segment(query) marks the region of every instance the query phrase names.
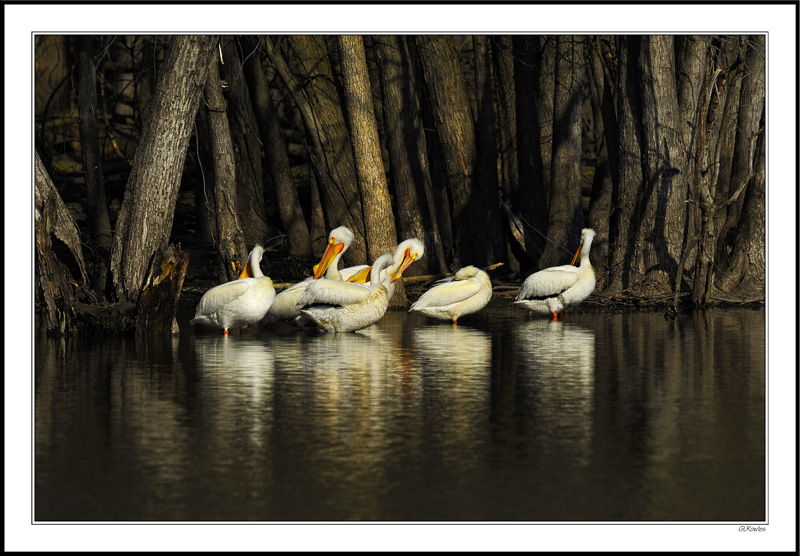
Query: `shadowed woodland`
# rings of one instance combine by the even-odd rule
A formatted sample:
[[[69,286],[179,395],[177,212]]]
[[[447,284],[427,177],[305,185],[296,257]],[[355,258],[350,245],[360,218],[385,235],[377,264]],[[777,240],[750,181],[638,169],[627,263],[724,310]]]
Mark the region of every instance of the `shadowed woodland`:
[[[592,256],[598,283],[592,298],[601,303],[703,308],[716,303],[763,303],[765,283],[765,36],[310,36],[35,36],[35,183],[36,311],[52,334],[88,330],[174,333],[175,308],[181,292],[235,279],[253,244],[265,247],[262,269],[278,285],[307,277],[323,252],[329,230],[345,224],[356,234],[344,264],[368,264],[406,238],[417,237],[425,243],[425,256],[406,273],[404,281],[451,274],[463,266],[505,263],[492,277],[516,285],[533,271],[569,262],[585,226],[597,230]],[[398,286],[392,303],[407,306],[406,291]]]

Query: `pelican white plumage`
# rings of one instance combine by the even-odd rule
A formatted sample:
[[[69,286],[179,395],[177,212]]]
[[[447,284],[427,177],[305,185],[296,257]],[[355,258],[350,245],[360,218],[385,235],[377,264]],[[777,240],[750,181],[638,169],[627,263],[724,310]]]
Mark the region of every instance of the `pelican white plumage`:
[[[371,279],[367,287],[355,284],[344,282],[353,288],[364,291],[366,295],[352,303],[345,303],[336,305],[328,304],[316,304],[303,307],[300,313],[310,319],[319,327],[328,332],[353,332],[367,327],[381,319],[388,308],[390,296],[388,285],[401,276],[402,272],[397,272],[393,277],[384,271],[393,261],[393,253],[385,253],[374,262],[370,273]]]
[[[190,320],[190,324],[200,324],[223,329],[223,333],[227,335],[230,328],[239,327],[242,333],[249,325],[260,321],[268,311],[276,296],[272,280],[263,274],[260,268],[260,262],[263,255],[263,248],[257,244],[250,253],[239,279],[219,285],[207,291],[197,305],[195,317]]]
[[[410,311],[416,311],[430,317],[442,320],[451,320],[453,324],[457,324],[457,319],[461,316],[477,312],[487,305],[492,295],[492,285],[488,274],[472,265],[461,268],[454,276],[438,281],[436,285],[427,291],[411,306]]]
[[[301,318],[297,304],[309,284],[322,277],[329,280],[337,280],[358,279],[355,275],[369,267],[365,265],[350,267],[341,271],[338,268],[340,260],[354,240],[354,234],[345,226],[340,226],[330,232],[326,249],[320,261],[314,268],[314,275],[293,285],[279,293],[276,297],[270,309],[263,320],[265,324],[280,321],[287,321],[297,326],[302,327],[308,324],[307,319]]]
[[[593,292],[596,282],[595,274],[589,258],[590,247],[595,234],[594,230],[585,227],[581,234],[581,243],[575,257],[581,256],[579,266],[567,265],[551,267],[532,274],[524,281],[514,302],[536,313],[545,314],[552,314],[553,320],[557,320],[558,314],[563,312],[565,308],[576,305],[584,300]]]
[[[357,303],[367,297],[370,293],[370,285],[345,281],[325,280],[318,280],[309,284],[297,303],[299,308],[319,304],[341,306]],[[392,279],[386,285],[390,300],[393,294],[395,285],[394,280],[395,275],[401,275],[409,265],[424,255],[424,244],[416,238],[411,238],[400,243],[391,255],[391,265],[380,270]],[[371,274],[376,270],[373,263]],[[383,280],[382,273],[379,277],[379,281]]]

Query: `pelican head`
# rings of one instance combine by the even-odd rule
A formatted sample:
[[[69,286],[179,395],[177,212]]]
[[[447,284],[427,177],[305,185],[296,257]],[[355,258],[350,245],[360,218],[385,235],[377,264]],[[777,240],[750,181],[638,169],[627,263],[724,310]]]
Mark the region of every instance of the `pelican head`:
[[[593,229],[589,228],[584,228],[581,232],[581,242],[570,264],[575,265],[578,260],[582,258],[580,253],[584,252],[588,253],[592,240],[595,237],[596,233]]]
[[[328,239],[328,244],[320,262],[315,268],[314,277],[315,280],[324,274],[335,260],[338,265],[338,260],[351,244],[354,238],[353,233],[345,226],[340,226],[330,232]]]
[[[394,264],[386,270],[392,276],[390,283],[399,278],[407,267],[413,262],[423,256],[424,252],[424,244],[419,240],[415,238],[411,238],[400,243],[395,249],[393,257]]]
[[[246,278],[259,278],[264,276],[260,268],[260,264],[264,251],[260,245],[256,245],[249,254],[243,269],[239,276],[239,279]]]

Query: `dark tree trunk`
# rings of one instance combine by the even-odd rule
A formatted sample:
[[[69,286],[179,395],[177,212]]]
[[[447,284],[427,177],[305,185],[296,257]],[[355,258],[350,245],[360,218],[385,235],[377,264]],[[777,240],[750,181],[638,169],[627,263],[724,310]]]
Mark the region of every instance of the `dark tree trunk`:
[[[728,293],[736,293],[743,299],[763,299],[765,283],[765,155],[764,147],[765,89],[765,37],[761,35],[750,36],[745,61],[733,158],[730,184],[728,188],[727,219],[720,233],[719,253],[721,276],[719,288]],[[739,197],[743,197],[740,211],[738,201]]]
[[[692,240],[697,246],[692,287],[692,303],[700,308],[708,304],[713,289],[715,270],[715,254],[718,241],[718,230],[722,224],[720,214],[728,194],[727,188],[731,178],[730,174],[740,95],[741,73],[734,68],[740,63],[738,41],[726,41],[716,52],[714,65],[708,68],[701,98],[698,131],[700,135],[696,157],[692,198],[694,202],[694,223],[691,229],[697,233]]]
[[[206,112],[206,118],[208,122],[208,139],[210,143],[213,179],[215,228],[216,232],[214,239],[219,252],[219,262],[218,273],[220,282],[226,282],[236,279],[242,271],[241,265],[246,259],[249,251],[239,218],[240,211],[239,206],[240,202],[237,197],[236,172],[233,143],[230,130],[227,109],[219,74],[219,57],[211,56],[209,64],[208,77],[205,88],[205,105],[202,109]]]
[[[391,252],[397,244],[397,237],[391,204],[381,152],[377,123],[374,113],[372,98],[363,40],[360,35],[339,35],[338,40],[344,97],[354,155],[357,180],[361,196],[363,209],[368,261],[373,261],[386,252]],[[390,305],[406,305],[406,300],[403,287],[397,287]]]
[[[236,168],[236,183],[237,203],[240,213],[239,220],[248,248],[256,244],[265,245],[266,240],[275,235],[276,231],[270,223],[267,206],[267,196],[261,159],[262,152],[257,123],[244,75],[238,43],[235,38],[222,39],[222,53],[224,62],[220,66],[220,78],[226,83],[225,92],[229,102],[228,119],[233,146],[233,151]]]
[[[493,36],[492,41],[492,58],[494,74],[494,87],[497,109],[498,132],[497,146],[500,169],[500,183],[501,197],[506,209],[506,228],[509,239],[507,249],[507,262],[512,273],[519,273],[521,269],[520,260],[527,257],[526,237],[528,234],[521,219],[528,220],[532,218],[530,213],[523,214],[523,202],[529,197],[520,195],[520,188],[517,155],[517,139],[515,98],[513,45],[510,36]]]
[[[565,264],[578,246],[583,221],[581,209],[581,133],[583,92],[585,69],[584,45],[582,37],[558,37],[556,49],[556,67],[553,124],[553,147],[548,230],[547,235],[549,240],[539,261],[539,268]]]
[[[281,129],[277,112],[273,103],[267,80],[262,68],[258,50],[259,42],[256,37],[246,36],[248,53],[245,59],[244,67],[251,98],[264,149],[265,158],[275,191],[278,210],[283,228],[286,232],[289,252],[293,255],[303,257],[312,256],[310,235],[303,214],[297,190],[292,177],[285,138]]]
[[[603,54],[601,40],[595,37],[587,51],[588,65],[588,85],[592,92],[591,99],[599,139],[596,156],[597,162],[594,175],[588,215],[588,226],[596,231],[596,235],[592,245],[591,258],[596,274],[598,291],[604,289],[607,283],[609,230],[614,182],[612,171],[618,159],[616,148],[618,137],[616,133],[617,125],[610,85],[606,77],[602,58]]]
[[[416,43],[436,126],[438,141],[442,153],[450,204],[456,250],[456,265],[472,264],[485,265],[493,263],[495,256],[491,243],[483,240],[480,226],[476,226],[480,213],[477,206],[479,199],[474,193],[474,169],[476,153],[475,132],[461,72],[452,37],[440,36],[417,36]]]
[[[446,272],[446,263],[434,207],[433,190],[427,162],[426,145],[417,86],[417,81],[406,38],[398,35],[374,37],[375,52],[381,84],[386,142],[390,163],[390,172],[392,179],[400,240],[416,237],[425,243],[426,253],[424,259],[408,268],[407,276]]]
[[[617,81],[614,88],[619,134],[619,179],[612,197],[612,213],[609,235],[611,239],[608,277],[610,277],[607,292],[614,294],[618,294],[628,289],[632,280],[631,271],[633,249],[638,236],[640,225],[639,213],[635,208],[637,193],[642,182],[641,151],[641,129],[640,84],[637,67],[641,38],[637,36],[617,37],[611,62],[618,60],[616,68]]]
[[[529,42],[532,55],[538,68],[534,72],[534,88],[530,91],[535,92],[535,104],[537,129],[538,133],[535,137],[538,141],[538,156],[541,161],[541,170],[536,169],[539,163],[534,157],[534,175],[540,171],[543,179],[543,193],[548,204],[552,187],[551,181],[554,132],[555,100],[557,93],[557,52],[558,36],[546,36],[532,37]],[[545,223],[547,220],[547,205],[544,205]]]
[[[198,111],[195,130],[195,155],[197,168],[195,186],[195,214],[197,222],[197,234],[200,240],[210,245],[216,245],[217,232],[216,227],[216,219],[215,178],[208,105],[208,92],[205,92],[205,98]]]
[[[301,113],[310,145],[310,153],[328,230],[343,225],[348,226],[354,234],[355,240],[344,256],[345,265],[364,264],[367,260],[363,212],[357,184],[351,144],[342,109],[339,92],[336,87],[328,55],[328,49],[323,37],[306,35],[280,37],[282,54],[269,38],[264,42],[271,61],[292,95]]]
[[[96,92],[95,58],[94,51],[94,37],[83,35],[78,38],[79,97],[80,133],[84,176],[87,193],[87,208],[92,239],[98,243],[105,252],[109,251],[112,236],[103,181],[103,171],[99,140],[97,116],[96,114],[98,103]],[[100,292],[105,286],[105,272],[98,281]]]
[[[482,239],[488,251],[487,256],[491,264],[505,260],[506,247],[500,210],[500,188],[497,163],[497,154],[491,62],[491,56],[485,36],[473,36],[476,92],[476,102],[477,158],[474,190],[476,213],[476,222],[482,230]]]
[[[323,253],[326,247],[328,233],[325,226],[325,218],[320,198],[318,185],[314,173],[310,171],[309,178],[311,193],[311,230],[312,248],[315,253]]]
[[[111,270],[118,299],[130,302],[137,300],[145,284],[145,275],[155,252],[166,246],[171,230],[178,191],[188,144],[201,93],[206,81],[210,55],[214,52],[217,37],[176,35],[172,38],[159,74],[160,78],[150,104],[117,222],[111,252]]]
[[[552,80],[552,55],[543,60],[538,37],[514,36],[512,40],[514,48],[514,71],[517,153],[519,188],[519,208],[516,209],[524,220],[526,252],[533,264],[539,260],[545,248],[548,218],[547,198],[550,176],[544,173],[543,153],[541,147],[540,105],[546,99],[540,99],[540,88],[539,84],[541,72],[549,73]],[[549,123],[552,119],[552,111],[546,118]]]

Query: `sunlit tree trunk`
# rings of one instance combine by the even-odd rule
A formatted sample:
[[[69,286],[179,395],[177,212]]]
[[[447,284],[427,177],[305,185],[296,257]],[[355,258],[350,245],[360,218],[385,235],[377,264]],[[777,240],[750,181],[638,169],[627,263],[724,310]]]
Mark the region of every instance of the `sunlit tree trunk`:
[[[549,199],[548,242],[537,266],[542,268],[569,263],[570,253],[577,249],[583,220],[581,210],[581,135],[583,94],[585,67],[584,45],[582,37],[557,37],[553,126],[551,188]]]
[[[381,153],[377,124],[372,103],[372,97],[362,36],[356,35],[339,35],[338,40],[346,111],[353,148],[358,186],[360,190],[363,208],[368,261],[373,261],[386,252],[391,252],[397,244],[397,237],[391,203]],[[403,288],[397,287],[391,304],[404,304],[406,300]]]
[[[366,248],[363,214],[348,130],[345,122],[339,93],[336,87],[328,55],[328,49],[323,37],[308,35],[278,37],[281,46],[275,46],[270,38],[265,38],[265,45],[271,61],[294,98],[302,116],[309,142],[311,157],[328,230],[346,224],[355,235],[355,240],[343,257],[346,265],[365,264],[368,259]]]
[[[672,290],[682,252],[685,229],[688,182],[687,169],[687,150],[680,132],[678,101],[676,84],[673,37],[668,35],[642,36],[639,57],[639,77],[642,87],[642,182],[637,201],[637,210],[642,216],[633,253],[635,264],[637,288],[642,294],[663,294]]]
[[[111,268],[114,285],[118,299],[133,302],[137,300],[145,283],[145,278],[152,256],[167,244],[171,230],[178,191],[188,144],[201,93],[206,81],[210,57],[216,44],[216,37],[199,35],[187,36],[177,35],[172,37],[166,57],[161,67],[160,78],[149,107],[117,221],[111,251]]]
[[[293,180],[287,150],[286,143],[272,99],[268,83],[263,71],[259,54],[259,41],[254,37],[245,37],[248,51],[245,60],[244,67],[263,146],[267,166],[275,191],[277,206],[283,228],[286,232],[289,251],[294,256],[312,256],[310,235],[303,215],[298,193]]]
[[[423,260],[409,267],[408,276],[444,272],[446,268],[443,246],[438,229],[430,174],[428,170],[425,135],[423,130],[416,76],[406,38],[398,35],[388,35],[373,38],[381,85],[386,143],[390,162],[391,188],[394,192],[399,240],[416,237],[425,243],[426,252]]]

